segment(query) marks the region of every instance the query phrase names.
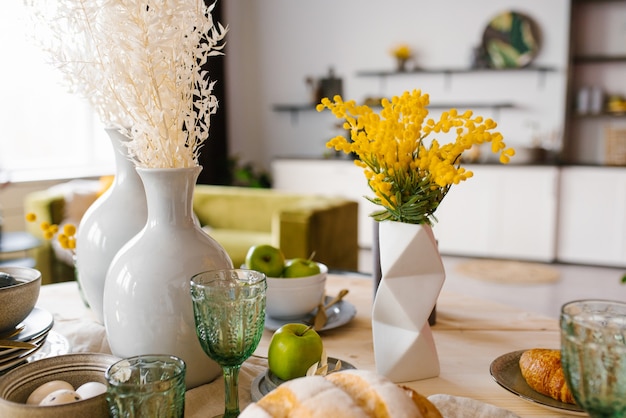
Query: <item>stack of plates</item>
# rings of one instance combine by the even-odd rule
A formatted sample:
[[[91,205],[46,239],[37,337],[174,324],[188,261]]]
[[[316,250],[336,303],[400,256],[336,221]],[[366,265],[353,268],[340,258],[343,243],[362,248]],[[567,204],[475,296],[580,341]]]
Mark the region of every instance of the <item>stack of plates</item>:
[[[22,323],[18,325],[18,328],[22,328],[20,332],[9,338],[1,338],[16,341],[34,344],[34,348],[0,348],[0,375],[11,369],[28,361],[31,356],[41,350],[45,343],[49,335],[54,322],[52,314],[40,308],[35,307],[26,319]]]

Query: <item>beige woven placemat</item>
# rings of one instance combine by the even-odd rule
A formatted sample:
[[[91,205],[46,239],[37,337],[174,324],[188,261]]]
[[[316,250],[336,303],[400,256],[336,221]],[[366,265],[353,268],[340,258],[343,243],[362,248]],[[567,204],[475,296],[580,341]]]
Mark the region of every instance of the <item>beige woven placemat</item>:
[[[557,269],[543,264],[530,262],[506,260],[478,259],[459,263],[455,269],[458,273],[477,279],[485,281],[509,284],[537,284],[552,283],[560,280],[560,274]]]

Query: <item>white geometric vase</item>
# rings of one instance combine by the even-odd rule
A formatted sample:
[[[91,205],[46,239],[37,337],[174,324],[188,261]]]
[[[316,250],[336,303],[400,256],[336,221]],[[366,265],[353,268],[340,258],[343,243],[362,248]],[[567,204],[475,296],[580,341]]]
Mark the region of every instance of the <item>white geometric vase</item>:
[[[427,225],[420,225],[389,221],[381,221],[379,227],[380,257],[382,276],[374,301],[372,315],[372,325],[376,368],[378,373],[397,383],[424,379],[438,376],[440,372],[438,355],[428,319],[435,305],[445,279],[445,271],[431,227]]]
[[[109,344],[114,355],[124,358],[147,354],[171,354],[183,359],[187,365],[186,380],[187,388],[191,388],[210,382],[222,374],[220,366],[204,353],[196,335],[190,289],[190,280],[193,275],[208,270],[232,268],[232,261],[222,246],[199,227],[195,222],[192,205],[193,192],[201,167],[171,168],[160,169],[136,168],[144,184],[148,207],[148,217],[144,228],[119,251],[112,261],[107,274],[104,291],[104,321]]]
[[[84,296],[99,323],[103,323],[103,294],[106,275],[111,261],[122,246],[142,229],[147,220],[147,206],[143,184],[136,171],[134,163],[128,158],[127,148],[123,143],[129,140],[116,129],[106,129],[112,143],[115,156],[116,171],[112,185],[91,205],[82,218],[77,230],[77,242],[75,262],[77,278]]]

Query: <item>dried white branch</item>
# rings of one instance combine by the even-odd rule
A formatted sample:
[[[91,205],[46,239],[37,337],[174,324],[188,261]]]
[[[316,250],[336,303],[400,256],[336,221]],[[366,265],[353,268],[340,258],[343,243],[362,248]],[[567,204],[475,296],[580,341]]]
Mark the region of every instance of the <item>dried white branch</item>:
[[[203,67],[211,56],[222,54],[227,27],[214,23],[211,15],[214,5],[207,5],[201,0],[26,0],[31,7],[35,18],[38,40],[64,74],[70,90],[87,98],[96,110],[104,123],[121,129],[131,138],[127,145],[132,156],[141,167],[164,168],[190,167],[198,164],[199,150],[209,135],[210,116],[217,111],[218,103],[213,93],[214,82]]]

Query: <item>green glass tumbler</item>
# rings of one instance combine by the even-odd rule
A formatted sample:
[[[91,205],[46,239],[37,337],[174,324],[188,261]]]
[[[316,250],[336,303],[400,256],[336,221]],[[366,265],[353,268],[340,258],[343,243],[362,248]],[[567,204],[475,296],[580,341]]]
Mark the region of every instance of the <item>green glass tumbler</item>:
[[[626,303],[601,300],[580,300],[563,305],[560,316],[562,363],[567,382],[578,405],[593,418],[614,418],[626,416]]]
[[[185,402],[185,380],[186,366],[183,360],[177,357],[169,355],[142,355],[121,360],[111,365],[105,374],[108,386],[106,395],[110,416],[114,418],[183,418]]]

